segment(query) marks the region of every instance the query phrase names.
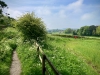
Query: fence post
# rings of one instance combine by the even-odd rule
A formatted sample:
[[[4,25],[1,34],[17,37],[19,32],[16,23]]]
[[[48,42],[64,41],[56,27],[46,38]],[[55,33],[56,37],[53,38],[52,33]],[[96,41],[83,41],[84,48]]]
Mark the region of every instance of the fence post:
[[[45,60],[46,58],[44,54],[43,53],[42,62],[42,75],[45,75],[46,68],[45,67]]]
[[[38,45],[37,50],[38,55],[37,55],[39,58],[39,47]]]

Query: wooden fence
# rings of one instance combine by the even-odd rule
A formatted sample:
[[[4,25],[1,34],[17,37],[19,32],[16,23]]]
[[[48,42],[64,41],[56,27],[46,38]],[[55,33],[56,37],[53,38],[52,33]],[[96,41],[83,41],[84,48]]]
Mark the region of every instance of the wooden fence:
[[[61,75],[53,65],[51,62],[44,53],[40,47],[37,43],[35,43],[37,47],[37,50],[38,56],[42,64],[42,75],[46,75],[44,74],[50,75],[50,74],[46,66],[45,62],[47,62],[51,68],[55,75]],[[40,56],[40,54],[41,54],[41,55]],[[41,56],[42,56],[42,57],[41,58]]]

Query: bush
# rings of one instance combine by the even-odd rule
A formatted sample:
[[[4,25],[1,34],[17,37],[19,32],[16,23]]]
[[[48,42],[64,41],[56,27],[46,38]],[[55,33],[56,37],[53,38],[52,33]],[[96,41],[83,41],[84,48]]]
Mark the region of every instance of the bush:
[[[46,29],[44,24],[42,20],[40,20],[42,19],[37,17],[33,14],[35,13],[28,13],[20,17],[18,21],[17,22],[17,27],[23,34],[25,39],[27,39],[31,41],[33,39],[37,40],[37,38],[43,40],[47,39],[46,38]]]

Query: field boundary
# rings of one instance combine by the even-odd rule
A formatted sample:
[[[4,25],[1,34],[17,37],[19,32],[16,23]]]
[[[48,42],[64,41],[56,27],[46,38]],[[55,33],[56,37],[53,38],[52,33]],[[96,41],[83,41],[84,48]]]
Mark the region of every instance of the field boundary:
[[[50,74],[47,68],[46,67],[45,62],[47,62],[54,73],[56,75],[61,75],[51,62],[42,50],[39,45],[35,42],[35,44],[37,48],[37,50],[38,56],[42,64],[42,75],[46,75],[44,74],[47,73],[47,75],[51,75]],[[40,54],[41,54],[41,55],[40,56]],[[41,56],[42,56],[42,57],[41,58]]]
[[[50,34],[53,36],[57,36],[67,38],[65,37],[70,38],[76,38],[74,39],[80,38],[85,39],[83,38],[88,39],[93,39],[100,40],[100,38],[99,37],[95,37],[85,36],[73,35],[69,35],[61,34],[63,35],[59,34]]]

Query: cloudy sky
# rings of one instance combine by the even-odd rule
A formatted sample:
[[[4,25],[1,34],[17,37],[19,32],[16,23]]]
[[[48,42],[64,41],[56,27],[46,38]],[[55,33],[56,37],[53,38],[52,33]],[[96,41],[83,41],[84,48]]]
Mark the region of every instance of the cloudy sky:
[[[31,12],[33,11],[36,15],[37,16],[41,18],[42,18],[42,19],[46,25],[47,29],[55,29],[72,28],[80,28],[81,26],[88,25],[100,25],[100,0],[2,0],[8,5],[9,9],[6,9],[4,10],[11,14],[10,15],[10,16],[15,18],[19,17],[23,14],[27,12]]]

